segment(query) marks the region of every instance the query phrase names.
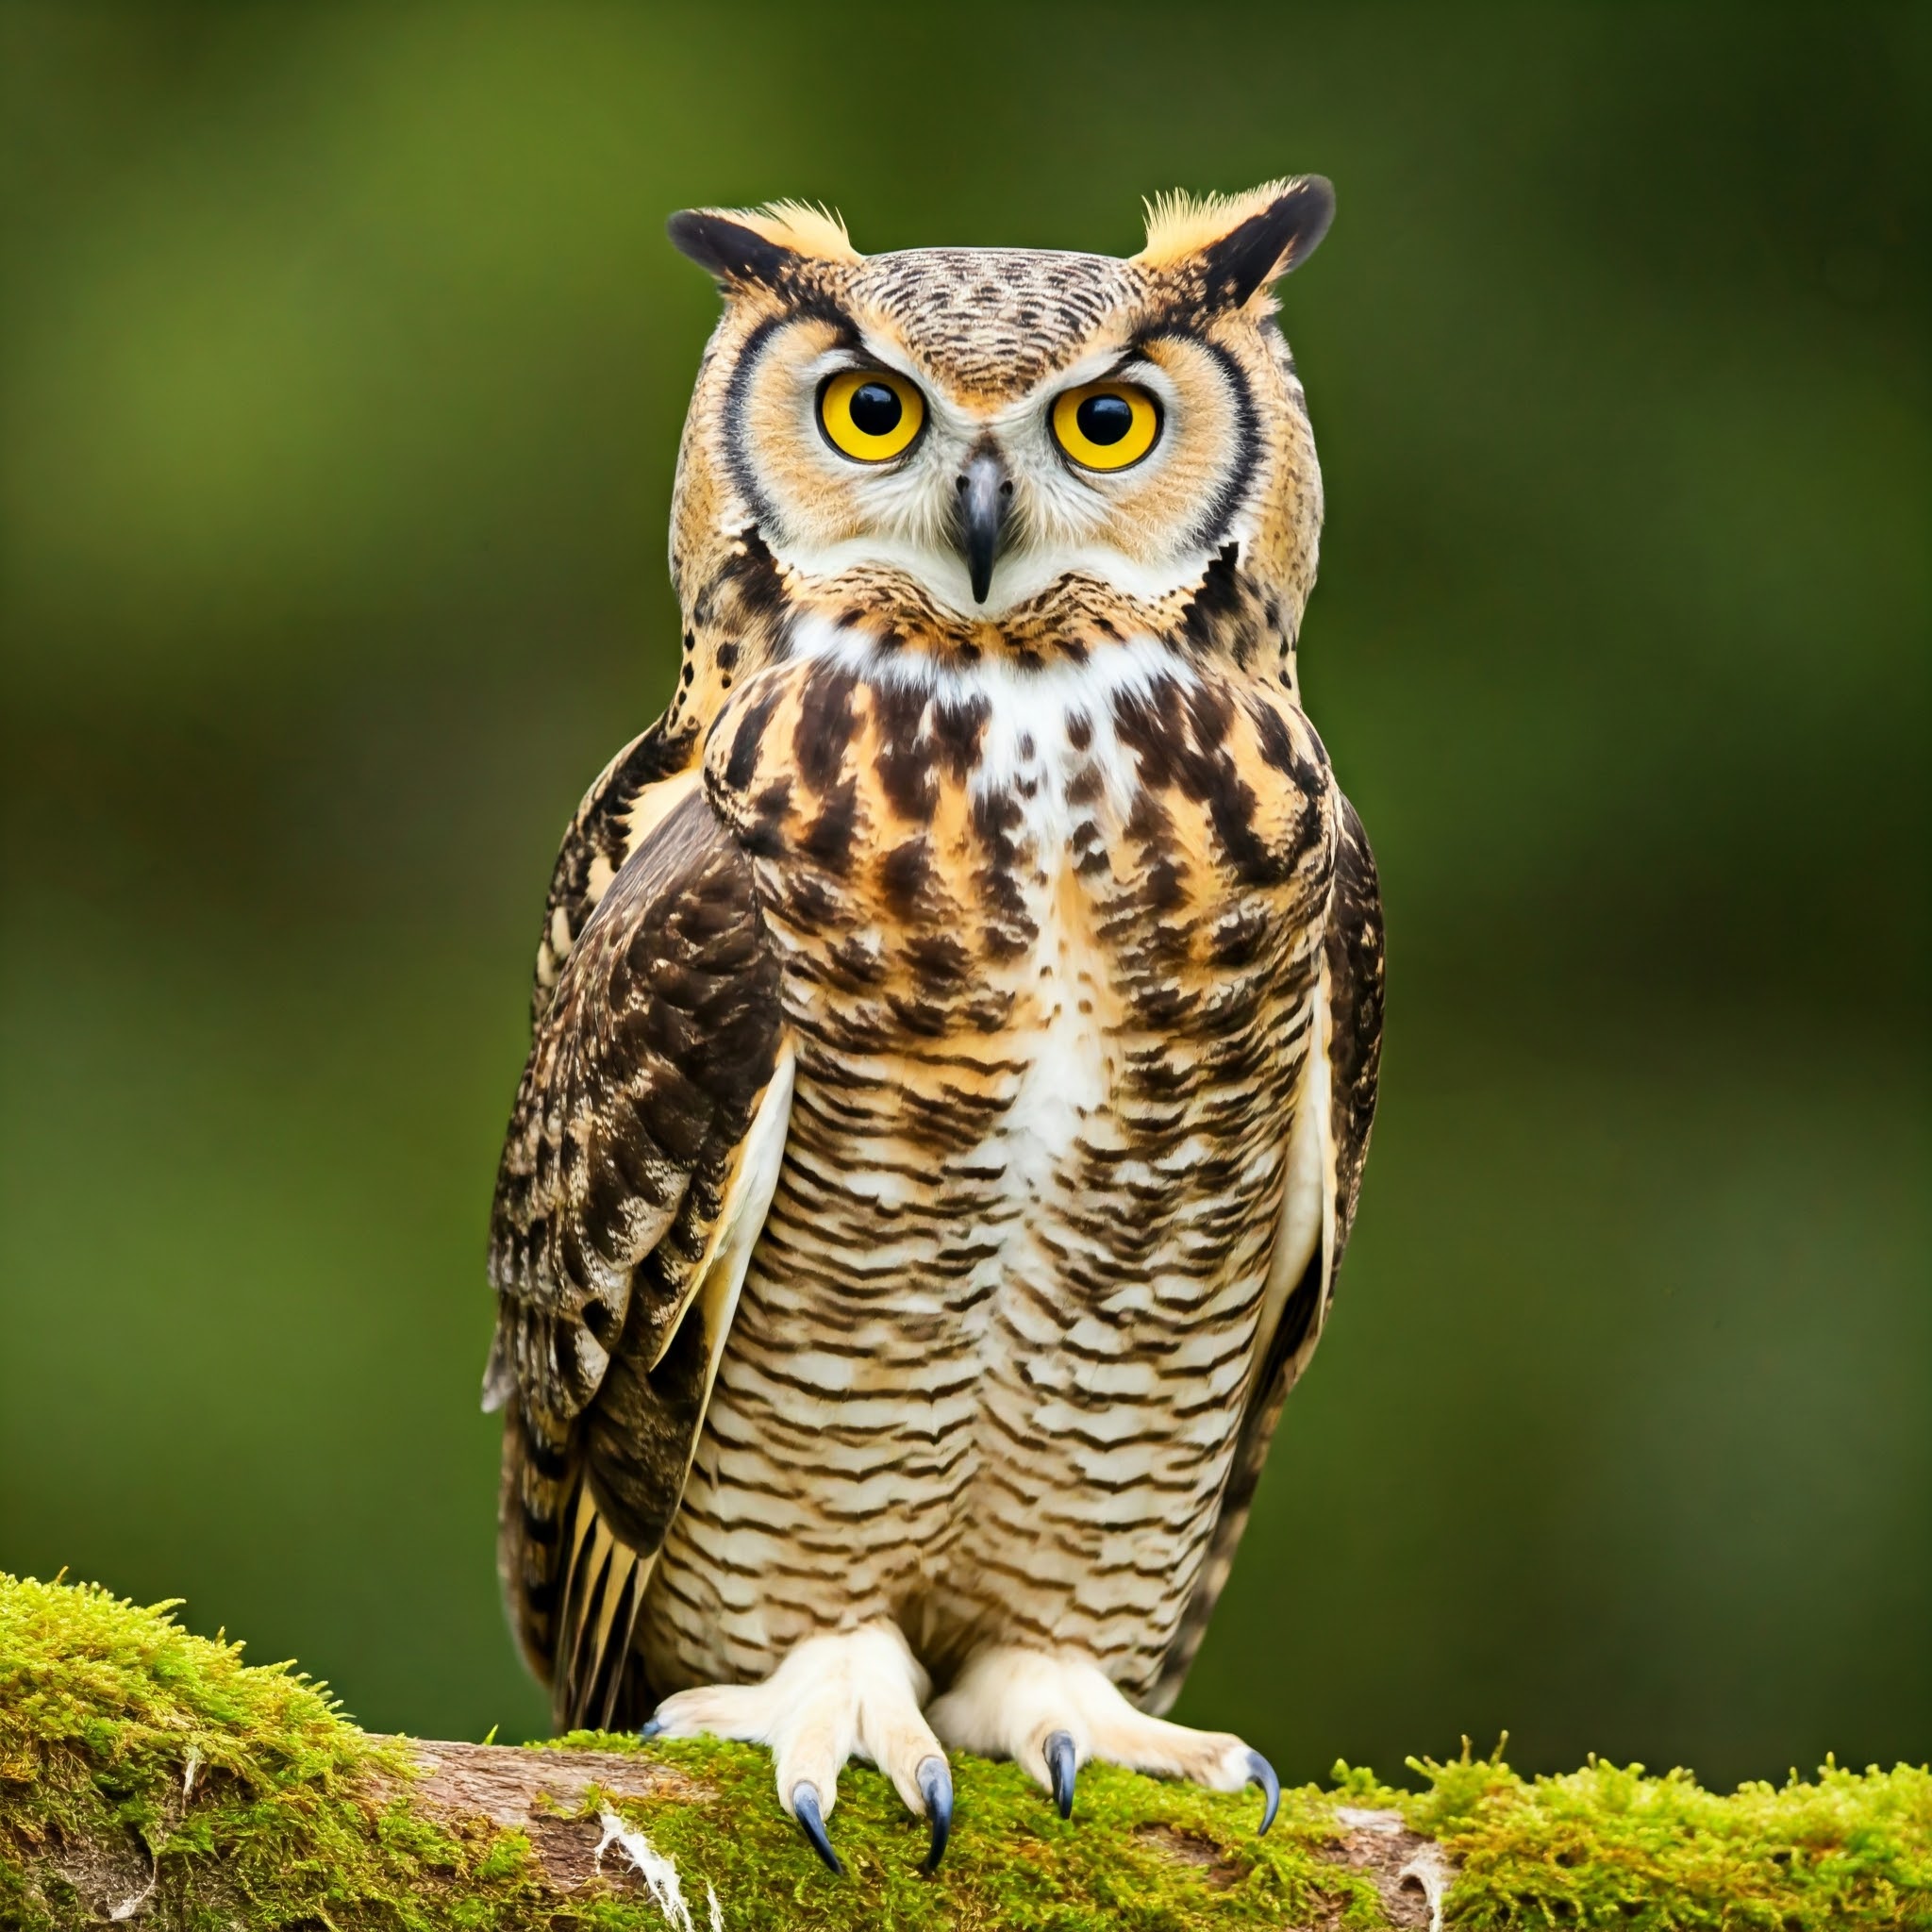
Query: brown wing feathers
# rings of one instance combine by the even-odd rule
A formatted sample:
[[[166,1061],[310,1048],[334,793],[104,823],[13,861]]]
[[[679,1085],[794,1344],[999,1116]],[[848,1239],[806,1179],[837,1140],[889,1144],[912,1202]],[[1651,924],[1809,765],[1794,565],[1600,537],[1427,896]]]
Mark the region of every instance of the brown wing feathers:
[[[1355,1213],[1377,1095],[1385,988],[1384,929],[1375,865],[1362,823],[1353,805],[1342,797],[1334,900],[1325,940],[1329,971],[1334,1124],[1338,1146],[1336,1270]]]
[[[628,1662],[628,1639],[650,1563],[679,1497],[703,1409],[713,1341],[704,1311],[686,1319],[718,1240],[742,1144],[777,1060],[780,1031],[776,969],[759,924],[748,864],[700,793],[691,790],[622,865],[563,960],[553,997],[542,1006],[500,1167],[489,1262],[500,1313],[485,1401],[507,1410],[499,1557],[512,1620],[533,1665],[553,1682],[558,1723],[606,1722],[642,1694]]]

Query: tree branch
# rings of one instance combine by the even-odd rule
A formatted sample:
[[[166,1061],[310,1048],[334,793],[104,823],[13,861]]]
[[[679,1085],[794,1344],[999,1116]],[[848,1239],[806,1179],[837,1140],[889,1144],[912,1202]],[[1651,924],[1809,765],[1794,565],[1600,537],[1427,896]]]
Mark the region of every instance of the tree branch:
[[[1410,1763],[1425,1789],[1406,1793],[1338,1766],[1339,1789],[1288,1790],[1274,1829],[1260,1839],[1254,1793],[1223,1797],[1095,1764],[1083,1769],[1071,1822],[1014,1766],[955,1757],[956,1830],[940,1874],[922,1874],[925,1832],[877,1772],[848,1767],[829,1823],[848,1874],[824,1872],[776,1802],[769,1755],[753,1747],[578,1737],[558,1748],[419,1742],[361,1733],[320,1689],[284,1668],[244,1667],[237,1646],[189,1636],[159,1607],[142,1610],[96,1590],[0,1576],[0,1925],[39,1932],[113,1923],[190,1932],[217,1927],[493,1932],[538,1925],[600,1932],[895,1925],[1063,1932],[1126,1923],[1144,1932],[1208,1932],[1225,1927],[1523,1926],[1893,1928],[1932,1924],[1932,1773],[1911,1768],[1853,1774],[1828,1763],[1816,1781],[1712,1796],[1681,1773],[1656,1779],[1598,1762],[1562,1778],[1523,1780],[1495,1758]]]
[[[407,1786],[409,1804],[460,1835],[482,1824],[521,1831],[528,1838],[548,1907],[560,1911],[598,1892],[649,1902],[651,1887],[611,1822],[666,1806],[717,1807],[723,1794],[711,1780],[631,1752],[519,1748],[443,1742],[415,1742],[406,1745],[420,1775]],[[1433,1842],[1407,1829],[1398,1812],[1342,1807],[1334,1837],[1322,1848],[1324,1859],[1372,1884],[1390,1926],[1419,1932],[1432,1924],[1431,1895],[1441,1898],[1450,1869]],[[1143,1824],[1131,1828],[1172,1867],[1177,1884],[1231,1890],[1245,1874],[1211,1841],[1177,1828]],[[698,1932],[707,1925],[707,1881],[700,1861],[679,1875]],[[810,1890],[837,1892],[839,1885],[799,1843],[791,1877]],[[758,1802],[776,1809],[775,1794],[766,1779]],[[654,1907],[647,1923],[663,1925],[662,1907]],[[724,1834],[734,1827],[723,1818],[710,1827]]]

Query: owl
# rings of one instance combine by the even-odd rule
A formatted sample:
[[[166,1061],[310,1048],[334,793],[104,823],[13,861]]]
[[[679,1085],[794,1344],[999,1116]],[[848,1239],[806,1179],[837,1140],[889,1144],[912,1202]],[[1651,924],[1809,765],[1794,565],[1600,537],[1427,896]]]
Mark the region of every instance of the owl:
[[[1334,206],[1327,182],[1303,176],[1232,197],[1159,199],[1136,257],[992,248],[858,254],[838,220],[798,204],[675,216],[670,237],[723,291],[681,442],[671,536],[683,658],[671,703],[591,787],[558,858],[535,970],[533,1041],[501,1156],[489,1257],[498,1317],[484,1401],[505,1418],[499,1569],[524,1655],[553,1693],[555,1722],[761,1741],[774,1755],[778,1802],[837,1871],[827,1820],[848,1758],[876,1764],[942,1852],[952,1815],[949,1747],[1017,1759],[1067,1815],[1089,1758],[1262,1795],[1262,1829],[1276,1809],[1276,1774],[1241,1738],[1166,1721],[1234,1557],[1278,1412],[1322,1334],[1356,1205],[1375,1096],[1383,991],[1383,934],[1371,849],[1299,698],[1296,639],[1316,570],[1323,493],[1304,394],[1271,291],[1323,239]]]

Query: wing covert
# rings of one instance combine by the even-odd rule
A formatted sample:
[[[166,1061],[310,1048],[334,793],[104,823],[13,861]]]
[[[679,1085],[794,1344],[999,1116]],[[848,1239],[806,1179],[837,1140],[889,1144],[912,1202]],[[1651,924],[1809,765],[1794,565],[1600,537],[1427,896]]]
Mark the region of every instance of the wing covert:
[[[694,783],[682,784],[597,896],[541,1008],[499,1167],[488,1269],[499,1307],[484,1404],[507,1412],[499,1557],[512,1617],[534,1668],[551,1679],[562,1722],[579,1721],[591,1700],[612,1708],[638,1598],[679,1499],[739,1284],[774,1181],[791,1092],[774,958],[764,935],[748,862]],[[627,1591],[628,1614],[616,1619],[610,1607]]]
[[[574,944],[623,865],[683,791],[671,782],[689,772],[698,744],[695,727],[674,733],[660,718],[618,753],[595,780],[578,807],[561,842],[553,870],[532,983],[532,1022],[540,1018],[549,1004]]]

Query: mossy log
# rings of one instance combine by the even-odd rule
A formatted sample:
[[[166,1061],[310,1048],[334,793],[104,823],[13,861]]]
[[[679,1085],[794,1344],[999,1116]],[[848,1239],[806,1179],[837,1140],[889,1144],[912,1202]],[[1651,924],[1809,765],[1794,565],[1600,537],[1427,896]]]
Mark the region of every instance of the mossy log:
[[[1613,1925],[1622,1928],[1932,1928],[1932,1774],[1909,1766],[1708,1794],[1682,1773],[1658,1778],[1596,1762],[1565,1777],[1524,1780],[1496,1758],[1411,1762],[1420,1789],[1398,1790],[1340,1765],[1335,1787],[1286,1792],[1278,1824],[1257,1839],[1255,1796],[1219,1797],[1094,1765],[1083,1771],[1074,1818],[1065,1824],[1015,1767],[956,1757],[957,1824],[942,1871],[922,1875],[923,1834],[875,1773],[855,1766],[842,1780],[834,1826],[848,1875],[828,1874],[778,1810],[764,1753],[745,1747],[580,1736],[536,1747],[420,1742],[362,1733],[318,1687],[285,1667],[244,1667],[237,1645],[184,1633],[162,1606],[141,1609],[95,1589],[0,1577],[0,1926],[29,1931],[116,1923],[157,1928],[463,1928],[560,1927],[594,1932],[755,1927],[1170,1928]]]

